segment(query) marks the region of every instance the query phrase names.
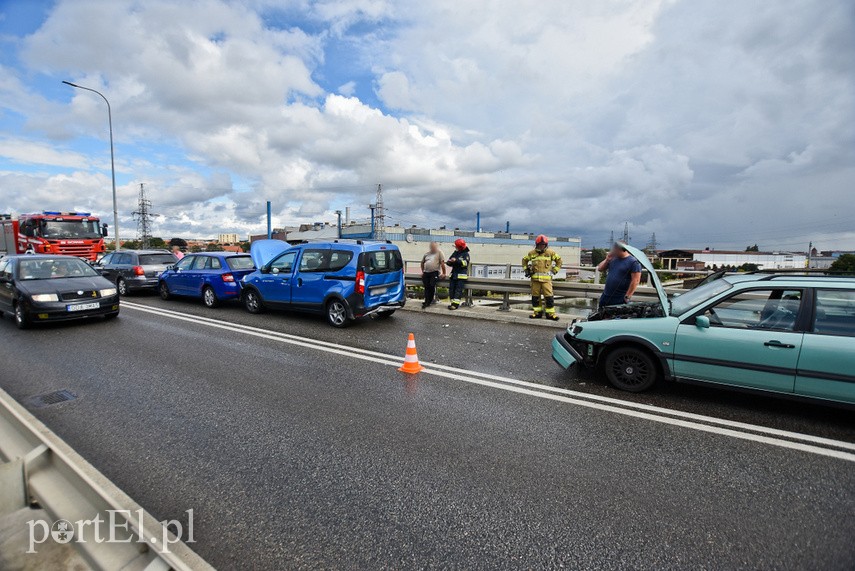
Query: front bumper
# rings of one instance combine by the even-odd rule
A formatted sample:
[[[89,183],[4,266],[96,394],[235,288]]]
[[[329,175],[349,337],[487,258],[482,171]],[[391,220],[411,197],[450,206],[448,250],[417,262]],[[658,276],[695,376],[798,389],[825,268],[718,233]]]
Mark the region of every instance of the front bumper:
[[[85,300],[73,302],[28,302],[25,307],[27,315],[35,323],[41,322],[75,320],[107,315],[117,313],[120,307],[119,295],[94,300],[90,302]],[[84,303],[97,303],[99,307],[78,311],[69,311],[67,307],[81,304]]]
[[[571,369],[574,365],[579,364],[584,365],[585,362],[582,356],[569,342],[565,337],[563,332],[556,335],[552,343],[552,357],[555,362],[565,370]]]

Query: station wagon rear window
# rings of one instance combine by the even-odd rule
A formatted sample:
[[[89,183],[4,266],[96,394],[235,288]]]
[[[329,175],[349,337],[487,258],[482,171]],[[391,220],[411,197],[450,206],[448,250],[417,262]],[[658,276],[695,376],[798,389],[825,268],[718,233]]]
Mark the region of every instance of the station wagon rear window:
[[[251,256],[235,256],[226,258],[227,263],[230,269],[235,270],[246,270],[253,269],[254,265]]]
[[[376,250],[362,253],[360,257],[360,267],[364,268],[364,271],[369,274],[374,274],[387,273],[401,271],[403,268],[403,261],[399,250]]]
[[[176,262],[176,258],[170,254],[162,253],[164,254],[139,254],[139,264],[144,266],[147,265],[171,265]]]
[[[816,290],[816,311],[814,327],[814,333],[829,335],[855,336],[855,291],[835,290]]]

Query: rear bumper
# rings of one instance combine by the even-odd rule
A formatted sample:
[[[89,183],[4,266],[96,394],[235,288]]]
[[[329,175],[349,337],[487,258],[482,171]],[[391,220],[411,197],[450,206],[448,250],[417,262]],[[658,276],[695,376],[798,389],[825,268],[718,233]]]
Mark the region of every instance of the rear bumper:
[[[136,291],[150,289],[155,289],[158,287],[159,277],[133,276],[135,277],[124,278],[127,288],[130,290]]]
[[[584,365],[584,360],[580,353],[568,342],[563,332],[556,335],[552,342],[552,357],[555,362],[564,369],[568,370],[578,364]]]
[[[394,311],[404,307],[406,302],[406,298],[395,302],[388,302],[381,304],[365,307],[363,297],[360,295],[355,294],[347,300],[348,309],[350,313],[349,318],[354,319],[369,316],[377,313]]]

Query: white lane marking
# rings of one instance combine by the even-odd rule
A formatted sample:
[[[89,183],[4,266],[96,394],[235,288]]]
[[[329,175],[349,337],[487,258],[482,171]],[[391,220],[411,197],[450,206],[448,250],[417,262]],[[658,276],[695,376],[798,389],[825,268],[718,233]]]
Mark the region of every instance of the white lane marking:
[[[514,392],[658,422],[818,454],[855,462],[855,454],[803,443],[810,442],[835,448],[855,450],[855,444],[803,434],[695,414],[574,391],[446,366],[423,361],[424,373]],[[401,359],[396,356],[319,340],[311,340],[286,333],[274,332],[246,325],[212,319],[123,301],[122,306],[146,313],[281,342],[312,349],[395,367],[400,366]]]

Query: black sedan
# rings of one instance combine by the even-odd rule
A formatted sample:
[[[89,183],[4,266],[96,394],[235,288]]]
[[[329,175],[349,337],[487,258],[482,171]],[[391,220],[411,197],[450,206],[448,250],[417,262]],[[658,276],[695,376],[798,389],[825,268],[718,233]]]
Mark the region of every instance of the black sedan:
[[[0,259],[0,314],[12,314],[18,327],[24,329],[34,323],[87,318],[97,316],[114,319],[119,313],[119,298],[115,284],[104,278],[84,261],[76,257],[55,255],[14,255]]]

